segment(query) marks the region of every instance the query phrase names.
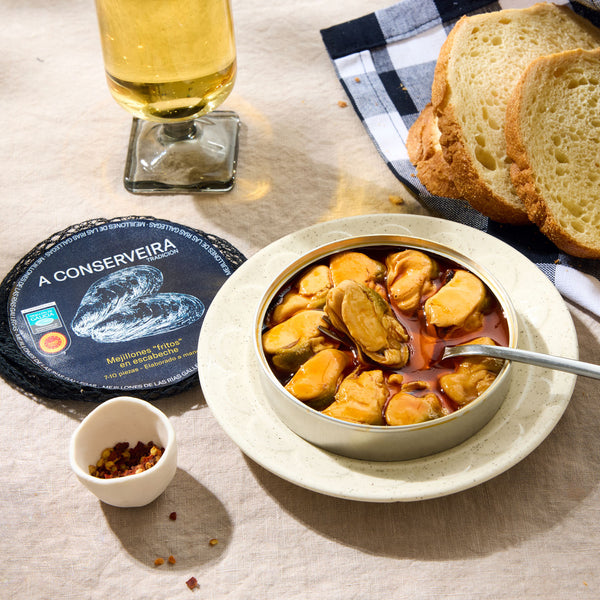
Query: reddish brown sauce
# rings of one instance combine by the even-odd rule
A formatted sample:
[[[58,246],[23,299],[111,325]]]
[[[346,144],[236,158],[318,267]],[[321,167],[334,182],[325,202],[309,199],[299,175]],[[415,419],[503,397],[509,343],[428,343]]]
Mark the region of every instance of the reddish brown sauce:
[[[419,310],[412,316],[407,316],[388,301],[398,320],[405,328],[409,336],[410,357],[407,364],[402,368],[394,369],[369,361],[361,360],[353,348],[341,345],[339,350],[345,350],[351,353],[352,361],[344,376],[354,371],[378,369],[383,371],[390,393],[388,399],[400,390],[400,385],[389,381],[391,374],[398,373],[403,376],[403,384],[422,380],[428,384],[427,389],[412,391],[414,396],[434,392],[439,398],[447,412],[452,412],[458,408],[453,401],[445,395],[438,383],[440,376],[455,371],[458,359],[440,362],[445,347],[459,345],[481,337],[489,337],[498,345],[507,346],[509,339],[508,324],[499,301],[486,286],[486,290],[490,301],[484,314],[482,327],[475,331],[466,331],[454,328],[443,329],[427,324],[423,306],[428,297],[433,295],[451,278],[456,270],[466,268],[432,252],[419,250],[436,261],[439,267],[438,277],[434,281],[434,290],[421,298]],[[274,309],[308,269],[320,264],[328,265],[331,255],[312,264],[285,285],[276,295],[266,314],[264,331],[272,326],[271,316]],[[388,254],[401,251],[406,248],[396,247],[367,247],[356,250],[385,265],[385,259]],[[271,368],[283,386],[291,379],[294,373],[282,372],[270,363]],[[387,287],[387,281],[383,280],[383,285]]]

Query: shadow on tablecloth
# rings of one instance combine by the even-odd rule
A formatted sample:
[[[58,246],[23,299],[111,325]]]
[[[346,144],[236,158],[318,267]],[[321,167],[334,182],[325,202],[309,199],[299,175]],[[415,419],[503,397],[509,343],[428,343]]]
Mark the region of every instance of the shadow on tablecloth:
[[[503,474],[474,488],[445,497],[418,502],[381,504],[351,501],[325,496],[294,485],[277,477],[247,458],[248,466],[260,485],[294,518],[316,532],[337,542],[373,555],[421,560],[465,559],[486,556],[517,545],[556,526],[594,490],[600,480],[600,464],[597,460],[597,434],[600,429],[600,407],[597,396],[597,381],[579,377],[570,404],[558,425],[548,437],[532,454]],[[599,360],[600,346],[596,341],[582,349],[580,359],[590,362]],[[581,335],[584,325],[575,318],[575,324]]]
[[[137,508],[124,509],[115,507],[102,503],[101,507],[109,527],[120,541],[124,549],[136,560],[150,569],[155,569],[154,560],[161,556],[166,562],[160,568],[166,570],[190,570],[218,560],[226,550],[232,537],[233,527],[231,519],[224,506],[219,499],[184,470],[178,469],[173,480],[165,492],[149,505]],[[176,560],[176,564],[168,564],[167,559],[171,554]],[[176,512],[176,519],[172,520],[169,515]],[[217,544],[211,545],[211,539],[217,540]]]

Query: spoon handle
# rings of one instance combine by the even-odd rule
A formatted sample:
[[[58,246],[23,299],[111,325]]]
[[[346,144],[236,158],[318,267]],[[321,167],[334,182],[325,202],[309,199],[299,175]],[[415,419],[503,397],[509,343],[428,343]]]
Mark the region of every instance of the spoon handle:
[[[563,371],[591,378],[600,379],[600,365],[597,365],[576,360],[523,350],[499,346],[468,344],[444,349],[443,359],[459,356],[487,356],[530,364],[537,366]]]

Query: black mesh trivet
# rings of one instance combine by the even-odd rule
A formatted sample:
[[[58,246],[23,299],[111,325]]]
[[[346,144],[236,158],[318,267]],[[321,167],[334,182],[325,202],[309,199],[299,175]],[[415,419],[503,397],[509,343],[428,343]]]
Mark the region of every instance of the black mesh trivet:
[[[156,221],[154,217],[127,216],[108,219],[98,218],[74,225],[55,233],[32,249],[17,263],[0,284],[0,376],[24,392],[48,399],[67,400],[103,401],[120,394],[118,389],[75,385],[43,370],[25,356],[18,347],[12,335],[9,323],[8,303],[15,284],[33,263],[62,241],[80,232],[106,224],[132,220]],[[133,395],[142,399],[151,400],[174,395],[198,384],[197,372],[171,385],[151,389],[127,390],[127,395]],[[207,240],[220,252],[233,272],[246,260],[243,254],[228,242],[220,237],[185,226]],[[163,218],[159,220],[168,224]]]

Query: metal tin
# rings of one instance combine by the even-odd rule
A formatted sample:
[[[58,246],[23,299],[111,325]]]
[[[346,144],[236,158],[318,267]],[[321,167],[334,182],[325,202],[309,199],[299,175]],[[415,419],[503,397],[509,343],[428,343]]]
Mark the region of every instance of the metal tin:
[[[479,277],[499,301],[507,321],[510,347],[517,347],[518,324],[515,310],[508,294],[492,274],[471,259],[439,243],[414,237],[391,235],[369,235],[339,240],[316,248],[286,267],[271,283],[260,301],[254,322],[253,345],[259,364],[261,382],[268,401],[279,418],[294,432],[307,441],[323,449],[347,457],[375,461],[390,461],[414,459],[449,449],[468,439],[488,423],[499,409],[508,391],[511,375],[511,363],[507,361],[491,386],[479,397],[464,407],[446,416],[423,423],[403,426],[378,426],[352,423],[330,417],[309,407],[286,391],[270,368],[262,346],[262,333],[265,316],[276,294],[292,279],[311,264],[335,253],[375,246],[390,246],[399,249],[415,249],[453,261]]]

